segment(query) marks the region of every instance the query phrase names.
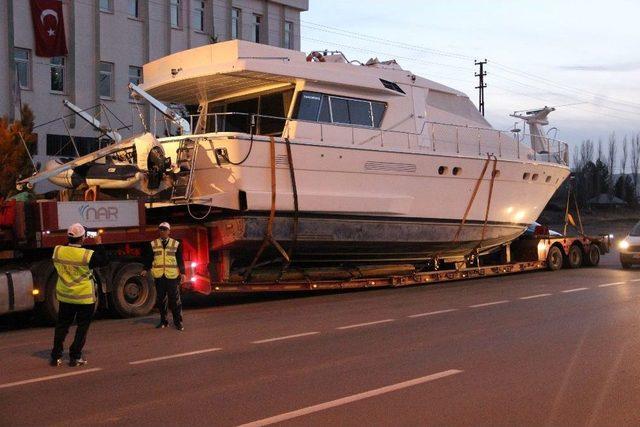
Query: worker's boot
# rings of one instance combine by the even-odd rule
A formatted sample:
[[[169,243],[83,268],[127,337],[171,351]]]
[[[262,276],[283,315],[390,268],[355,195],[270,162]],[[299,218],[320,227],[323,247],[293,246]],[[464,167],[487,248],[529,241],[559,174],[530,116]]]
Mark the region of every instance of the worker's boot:
[[[62,362],[62,359],[60,358],[50,358],[49,362],[50,366],[55,367],[61,366]]]
[[[156,325],[157,330],[158,329],[162,329],[167,327],[168,326],[168,322],[166,321],[161,321],[160,323]]]
[[[69,363],[69,366],[74,367],[83,366],[87,364],[87,360],[82,358],[75,359],[71,359]]]
[[[183,327],[182,323],[177,323],[174,325],[177,330],[180,331],[184,331],[184,325]]]

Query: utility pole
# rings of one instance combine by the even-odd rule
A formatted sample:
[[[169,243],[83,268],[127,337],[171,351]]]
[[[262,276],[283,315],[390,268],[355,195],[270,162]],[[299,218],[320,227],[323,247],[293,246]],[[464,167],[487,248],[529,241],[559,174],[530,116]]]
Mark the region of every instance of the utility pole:
[[[485,58],[484,61],[475,61],[475,65],[479,66],[479,73],[475,73],[475,77],[479,77],[479,85],[475,87],[479,90],[479,105],[478,107],[480,112],[484,117],[485,113],[485,108],[484,89],[488,86],[484,82],[484,77],[488,74],[484,70],[484,65],[488,64]]]

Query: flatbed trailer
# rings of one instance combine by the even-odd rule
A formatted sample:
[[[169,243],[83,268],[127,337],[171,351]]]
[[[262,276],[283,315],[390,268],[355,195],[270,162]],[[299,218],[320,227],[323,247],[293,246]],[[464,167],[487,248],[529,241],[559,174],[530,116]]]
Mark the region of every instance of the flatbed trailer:
[[[221,219],[204,222],[193,221],[189,216],[172,216],[172,236],[182,241],[187,280],[182,285],[182,291],[204,294],[331,290],[411,286],[537,271],[598,265],[601,253],[609,252],[611,236],[575,237],[549,235],[548,231],[520,238],[488,253],[475,255],[463,261],[432,260],[431,264],[390,264],[323,266],[291,266],[269,271],[257,269],[250,277],[233,275],[229,249],[238,237],[238,227],[243,228],[242,219]],[[141,258],[143,246],[156,237],[158,218],[146,218],[149,211],[143,203],[135,200],[119,201],[60,202],[48,201],[3,203],[0,215],[0,314],[37,309],[45,318],[54,319],[57,311],[55,288],[57,277],[51,258],[54,246],[67,243],[66,227],[73,222],[81,222],[100,233],[103,245],[112,261],[96,273],[99,306],[123,317],[144,316],[154,308],[156,291],[151,280],[140,275],[142,268]]]

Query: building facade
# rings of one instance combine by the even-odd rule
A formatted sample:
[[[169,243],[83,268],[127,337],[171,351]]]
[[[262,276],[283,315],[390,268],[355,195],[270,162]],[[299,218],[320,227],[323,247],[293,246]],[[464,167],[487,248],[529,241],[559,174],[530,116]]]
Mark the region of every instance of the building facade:
[[[48,58],[35,56],[35,41],[29,0],[0,0],[0,68],[4,77],[0,83],[0,115],[16,116],[20,104],[28,104],[34,112],[39,145],[34,157],[41,162],[53,156],[76,156],[76,147],[68,141],[71,134],[80,155],[98,148],[97,133],[62,105],[65,98],[81,108],[87,108],[110,128],[118,128],[124,137],[142,132],[153,116],[147,107],[130,98],[127,86],[129,82],[143,82],[142,67],[144,63],[175,52],[207,44],[235,38],[300,50],[300,13],[308,9],[309,0],[62,0],[62,6],[68,55],[60,57]],[[70,116],[65,120],[58,120],[63,116]]]

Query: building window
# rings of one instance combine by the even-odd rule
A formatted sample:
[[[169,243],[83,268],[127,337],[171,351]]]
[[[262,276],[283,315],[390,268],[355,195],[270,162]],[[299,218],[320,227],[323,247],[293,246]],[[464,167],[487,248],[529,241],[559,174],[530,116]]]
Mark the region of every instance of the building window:
[[[181,14],[180,12],[181,4],[180,0],[170,0],[170,22],[172,28],[181,28]]]
[[[113,13],[114,9],[113,8],[113,0],[99,0],[99,5],[100,11],[106,12]]]
[[[262,16],[260,15],[254,14],[254,18],[252,36],[252,41],[256,43],[260,43],[260,39],[261,27]]]
[[[98,138],[73,136],[73,140],[67,135],[46,134],[46,153],[48,156],[77,157],[76,149],[73,143],[77,146],[78,152],[81,156],[88,154],[97,150],[101,147]]]
[[[129,66],[129,82],[132,83],[136,85],[140,85],[142,82],[142,67],[134,66]],[[134,99],[131,93],[130,94],[130,99]]]
[[[52,57],[50,60],[50,89],[52,92],[63,93],[64,91],[64,73],[65,61],[64,57]]]
[[[241,10],[237,8],[232,8],[231,13],[231,39],[239,39],[240,37],[240,24]]]
[[[138,13],[140,12],[139,7],[139,0],[129,0],[128,12],[131,17],[139,18],[140,14]]]
[[[284,30],[283,47],[287,48],[288,49],[294,49],[293,36],[294,26],[293,22],[288,21],[284,21]]]
[[[31,89],[31,55],[29,50],[20,48],[14,48],[14,57],[18,84],[21,89]]]
[[[105,99],[113,99],[113,85],[114,64],[107,62],[100,62],[99,67],[99,92],[100,98]]]
[[[195,1],[195,8],[193,14],[193,26],[196,31],[201,31],[201,32],[205,31],[205,17],[206,1]]]

